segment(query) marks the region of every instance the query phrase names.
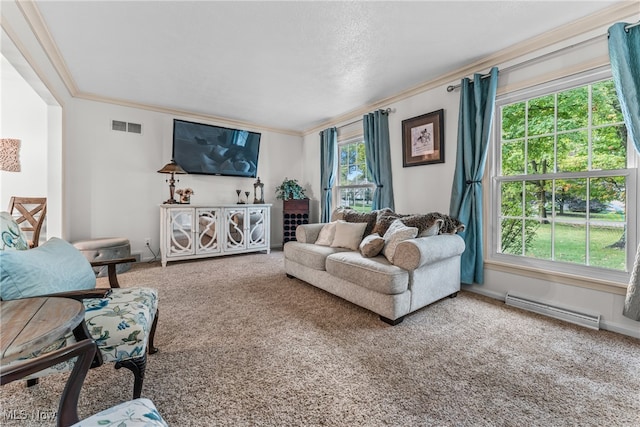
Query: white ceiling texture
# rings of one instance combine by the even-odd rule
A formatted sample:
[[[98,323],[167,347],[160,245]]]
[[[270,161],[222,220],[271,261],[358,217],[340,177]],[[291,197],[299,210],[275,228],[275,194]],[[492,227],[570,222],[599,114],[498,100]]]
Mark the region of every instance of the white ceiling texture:
[[[285,2],[263,1],[54,1],[38,0],[36,4],[79,93],[150,106],[251,123],[256,125],[297,132],[304,132],[330,120],[412,88],[470,64],[508,47],[608,7],[619,1],[308,1]]]

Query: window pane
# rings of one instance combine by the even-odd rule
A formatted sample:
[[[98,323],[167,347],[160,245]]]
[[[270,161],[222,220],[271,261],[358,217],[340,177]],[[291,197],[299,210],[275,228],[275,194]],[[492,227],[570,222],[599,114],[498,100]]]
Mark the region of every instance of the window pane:
[[[588,102],[589,92],[587,86],[559,93],[557,100],[558,104],[557,131],[562,131],[588,127]]]
[[[523,183],[521,182],[506,182],[501,184],[501,215],[507,217],[523,217],[523,212],[522,206],[523,204],[522,193]]]
[[[589,237],[590,259],[589,265],[600,267],[621,270],[625,271],[625,261],[626,257],[625,248],[625,231],[622,223],[616,226],[610,225],[599,225],[596,221],[596,225],[592,224],[589,229],[590,233]]]
[[[525,245],[525,255],[529,257],[548,260],[552,260],[552,243],[551,224],[547,222],[543,223],[535,220],[527,220],[525,223],[525,232],[527,237]]]
[[[554,141],[553,137],[542,137],[538,138],[533,138],[528,141],[527,148],[528,167],[527,174],[542,174],[554,172]]]
[[[586,226],[581,224],[556,223],[554,230],[554,246],[555,260],[559,261],[575,263],[584,265],[586,262]]]
[[[503,107],[501,119],[502,119],[502,140],[509,140],[519,138],[523,138],[525,135],[525,110],[526,102],[521,102],[519,103],[510,105]]]
[[[574,179],[572,180],[560,180],[556,181],[556,186],[562,187],[564,189],[563,200],[564,203],[561,212],[556,215],[566,220],[578,220],[583,221],[586,217],[587,208],[586,207],[587,194],[586,179]]]
[[[594,125],[599,125],[624,122],[613,80],[606,80],[608,81],[599,82],[592,85],[592,121]]]
[[[618,176],[616,177],[603,177],[590,179],[590,211],[592,219],[599,219],[604,221],[621,223],[625,221],[625,206],[626,194],[625,181],[624,177]]]
[[[339,162],[340,166],[347,165],[348,163],[348,158],[347,147],[341,147],[340,150],[340,158]]]
[[[593,134],[592,163],[592,169],[597,170],[605,170],[622,169],[626,167],[627,133],[626,126],[622,125],[610,126],[594,130]]]
[[[545,219],[551,214],[552,180],[538,180],[527,182],[525,186],[526,191],[525,202],[526,216],[530,218],[538,218]]]
[[[522,229],[523,220],[517,219],[503,219],[501,222],[501,252],[505,254],[518,255],[522,255],[523,248]]]
[[[528,136],[547,134],[553,132],[555,128],[554,124],[555,110],[555,97],[553,94],[530,100],[528,106]]]
[[[512,142],[503,143],[502,148],[502,174],[506,176],[511,175],[519,175],[524,174],[525,170],[524,165],[524,140],[516,140]]]
[[[585,130],[578,132],[572,132],[558,135],[558,148],[557,152],[558,172],[575,172],[588,170],[588,134]]]

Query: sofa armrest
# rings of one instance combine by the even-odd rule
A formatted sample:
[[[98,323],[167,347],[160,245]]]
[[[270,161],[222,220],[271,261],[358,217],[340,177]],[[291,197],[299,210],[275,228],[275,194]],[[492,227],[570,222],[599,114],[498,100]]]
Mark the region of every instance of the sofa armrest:
[[[440,235],[412,239],[401,242],[397,247],[394,256],[394,265],[407,270],[415,270],[425,265],[432,264],[438,261],[460,255],[465,249],[465,245],[464,241],[459,235],[453,234],[444,234]]]
[[[301,243],[314,243],[317,239],[320,232],[325,224],[323,223],[316,223],[314,224],[303,224],[299,225],[296,229],[296,240]]]

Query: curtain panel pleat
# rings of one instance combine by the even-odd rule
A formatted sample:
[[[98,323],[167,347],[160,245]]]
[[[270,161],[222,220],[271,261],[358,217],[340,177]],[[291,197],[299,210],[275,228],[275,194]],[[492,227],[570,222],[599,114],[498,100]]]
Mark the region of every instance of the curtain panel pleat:
[[[372,200],[372,210],[386,208],[395,209],[394,202],[391,167],[388,113],[382,110],[378,110],[363,116],[364,141],[366,154],[366,165],[371,180],[376,186]]]
[[[337,127],[331,127],[320,132],[321,148],[320,158],[321,160],[320,170],[321,176],[321,222],[330,222],[332,206],[332,189],[335,179],[335,162],[337,146]]]
[[[498,67],[493,67],[486,79],[480,74],[475,74],[473,83],[469,78],[464,78],[461,83],[461,89],[458,130],[457,155],[450,206],[450,215],[465,224],[465,229],[461,234],[467,247],[461,256],[461,282],[468,284],[476,283],[482,284],[484,280],[483,251],[483,206],[482,201],[483,197],[482,180],[484,173],[492,123],[494,117],[495,101],[498,82]]]
[[[636,150],[640,153],[640,26],[630,27],[628,23],[616,23],[608,29],[609,38],[608,43],[612,74],[617,93],[627,130]],[[636,254],[635,261],[627,290],[623,311],[623,315],[633,320],[640,321],[640,245]]]

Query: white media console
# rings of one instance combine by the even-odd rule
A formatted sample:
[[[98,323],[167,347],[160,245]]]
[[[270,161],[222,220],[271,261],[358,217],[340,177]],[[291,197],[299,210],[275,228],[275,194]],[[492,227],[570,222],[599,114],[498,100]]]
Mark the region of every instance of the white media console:
[[[208,205],[164,204],[160,207],[160,246],[162,267],[165,267],[168,261],[173,261],[261,251],[270,252],[270,212],[271,204],[246,204],[220,205],[212,206]]]

